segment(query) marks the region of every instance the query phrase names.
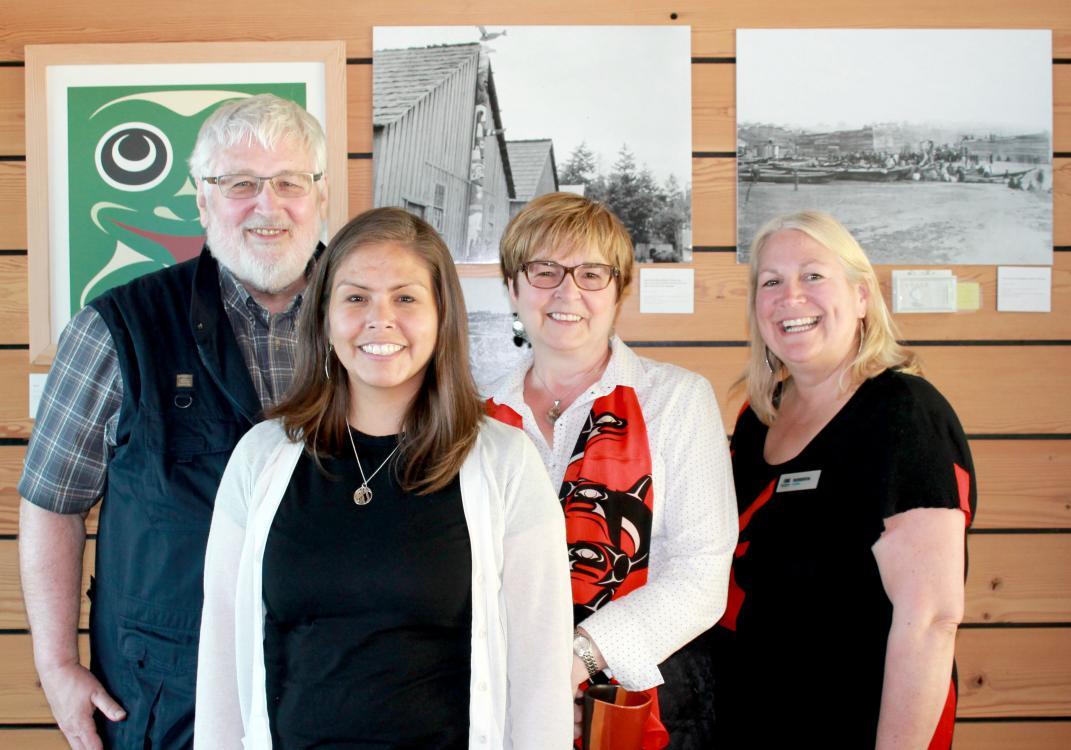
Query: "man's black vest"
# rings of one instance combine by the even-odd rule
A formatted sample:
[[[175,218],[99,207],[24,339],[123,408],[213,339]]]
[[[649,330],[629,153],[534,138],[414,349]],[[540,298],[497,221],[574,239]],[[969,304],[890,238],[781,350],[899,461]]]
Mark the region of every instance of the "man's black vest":
[[[90,303],[107,325],[117,350],[124,390],[117,433],[117,447],[109,461],[96,545],[96,572],[91,588],[91,669],[129,714],[125,722],[100,722],[106,747],[129,748],[169,748],[189,747],[192,737],[197,649],[202,599],[203,561],[214,500],[221,474],[238,439],[260,418],[261,406],[221,300],[217,263],[205,249],[200,257],[140,278],[108,292]]]

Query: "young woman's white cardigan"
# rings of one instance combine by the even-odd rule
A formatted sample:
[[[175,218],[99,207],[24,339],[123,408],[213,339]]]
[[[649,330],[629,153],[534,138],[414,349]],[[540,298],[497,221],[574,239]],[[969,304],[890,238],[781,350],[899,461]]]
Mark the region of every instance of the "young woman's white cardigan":
[[[549,750],[572,746],[572,690],[570,685],[572,610],[563,514],[537,452],[521,431],[485,418],[474,447],[460,470],[460,486],[472,550],[472,633],[469,729],[469,747]],[[265,687],[262,579],[264,545],[274,516],[303,448],[287,439],[277,421],[258,424],[239,442],[220,482],[205,559],[205,597],[200,640],[195,729],[195,748],[271,748]]]

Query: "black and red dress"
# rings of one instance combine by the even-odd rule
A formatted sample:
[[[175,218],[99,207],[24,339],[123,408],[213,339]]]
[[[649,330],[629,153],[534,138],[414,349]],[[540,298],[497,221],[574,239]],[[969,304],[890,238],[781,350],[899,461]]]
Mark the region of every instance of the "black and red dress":
[[[733,563],[728,606],[715,634],[719,675],[716,680],[719,747],[789,747],[798,745],[855,748],[874,747],[892,605],[885,593],[872,548],[884,530],[884,518],[918,507],[963,509],[968,526],[975,510],[976,496],[973,465],[965,436],[953,409],[925,379],[887,370],[862,384],[841,410],[794,459],[773,466],[763,460],[767,429],[749,407],[740,414],[730,446],[740,515],[740,537]],[[954,674],[950,674],[949,696],[932,748],[950,746],[955,707]]]

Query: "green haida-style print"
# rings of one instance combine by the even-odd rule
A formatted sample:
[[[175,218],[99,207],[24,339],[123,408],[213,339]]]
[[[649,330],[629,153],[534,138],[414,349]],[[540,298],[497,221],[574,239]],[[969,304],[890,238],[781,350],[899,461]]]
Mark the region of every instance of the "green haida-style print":
[[[203,120],[222,102],[262,93],[273,93],[306,106],[306,84],[296,83],[142,86],[73,87],[68,90],[68,144],[70,263],[70,310],[72,315],[100,293],[144,274],[196,256],[203,245],[203,231],[199,221],[194,183],[186,163]]]

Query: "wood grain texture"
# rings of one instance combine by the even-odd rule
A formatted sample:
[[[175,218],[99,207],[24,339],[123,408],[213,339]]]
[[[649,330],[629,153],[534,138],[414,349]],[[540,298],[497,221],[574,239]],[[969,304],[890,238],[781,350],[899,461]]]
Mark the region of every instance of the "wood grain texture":
[[[735,64],[694,64],[691,69],[692,77],[692,128],[693,150],[701,152],[736,152],[735,93]]]
[[[22,254],[12,256],[0,256],[0,344],[27,344],[28,336],[27,257]]]
[[[38,728],[16,729],[0,729],[0,747],[11,748],[21,750],[68,750],[69,746],[62,734],[56,727],[40,727]]]
[[[1065,393],[1071,386],[1071,370],[1067,366],[1066,347],[1029,346],[1000,348],[982,346],[925,347],[921,353],[927,377],[951,403],[968,434],[1071,433],[1071,399],[1051,398],[1052,393]],[[748,351],[740,347],[635,347],[640,355],[676,364],[700,373],[713,384],[726,426],[730,430],[743,399],[741,395],[729,394],[729,389],[743,368]]]
[[[40,689],[33,663],[31,637],[27,634],[0,634],[0,662],[5,666],[0,671],[0,724],[27,724],[50,723],[54,721],[43,693]],[[89,645],[87,636],[79,636],[80,663],[88,664]],[[0,743],[5,736],[0,733]],[[2,745],[6,747],[20,747],[16,746]]]
[[[1071,715],[1071,628],[1025,628],[1021,629],[969,629],[960,631],[957,642],[957,659],[960,675],[960,717],[1042,717]],[[51,721],[46,703],[36,684],[29,635],[21,634],[0,634],[0,662],[6,666],[0,673],[0,723],[39,723]],[[89,649],[84,636],[79,640],[84,654]]]
[[[1065,750],[1071,746],[1071,722],[1036,721],[1032,722],[960,722],[956,724],[954,742],[955,750]]]
[[[992,529],[1071,528],[1071,487],[1068,482],[1071,472],[1071,440],[975,440],[970,445],[974,461],[979,491],[978,511],[974,523],[975,529]]]
[[[1071,568],[1071,535],[1019,534],[1013,535],[972,535],[970,542],[970,570],[968,578],[965,622],[987,624],[1014,622],[1023,623],[1071,622],[1071,580],[1066,574]],[[27,627],[19,578],[17,541],[3,538],[0,542],[0,629],[23,629]],[[95,541],[88,540],[84,560],[83,589],[87,588],[94,567]],[[83,596],[81,627],[87,627],[88,600]]]
[[[969,571],[967,581],[965,623],[1030,623],[1071,622],[1071,538],[1069,534],[1016,534],[1012,535],[971,535],[969,542]]]
[[[25,118],[24,114],[23,69],[15,67],[0,68],[0,156],[25,156]]]
[[[1071,492],[1068,488],[1067,477],[1071,475],[1071,440],[975,440],[970,443],[979,484],[979,502],[974,529],[1071,529]],[[17,483],[21,475],[25,448],[20,446],[0,446],[0,534],[16,534],[18,529],[18,502]],[[87,520],[88,531],[94,534],[97,511],[93,510]]]
[[[9,629],[26,629],[28,625],[23,600],[19,574],[17,540],[0,539],[0,630]],[[83,563],[83,580],[79,628],[88,628],[88,613],[89,601],[85,593],[88,588],[90,577],[94,568],[95,552],[95,540],[87,540]]]
[[[25,162],[0,161],[0,249],[27,249],[26,229],[27,225],[26,179],[26,166]]]
[[[990,629],[963,629],[958,633],[956,657],[959,671],[959,717],[1050,717],[1071,715],[1071,628]]]
[[[694,314],[639,314],[639,273],[625,300],[617,329],[624,339],[631,341],[655,341],[670,338],[675,341],[743,341],[747,339],[746,307],[747,285],[747,267],[736,263],[733,253],[695,253],[691,266],[695,271]],[[978,311],[949,314],[905,314],[894,316],[902,339],[913,341],[968,340],[982,338],[989,340],[1071,340],[1071,253],[1056,253],[1054,259],[1051,315],[996,312],[996,268],[992,266],[955,266],[954,271],[960,281],[976,282],[980,285],[982,306]],[[0,256],[0,344],[26,344],[28,327],[26,256]],[[498,277],[498,265],[463,265],[458,267],[460,275]],[[892,265],[876,268],[887,303],[890,295]]]

